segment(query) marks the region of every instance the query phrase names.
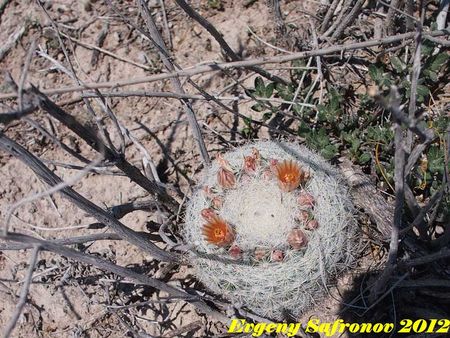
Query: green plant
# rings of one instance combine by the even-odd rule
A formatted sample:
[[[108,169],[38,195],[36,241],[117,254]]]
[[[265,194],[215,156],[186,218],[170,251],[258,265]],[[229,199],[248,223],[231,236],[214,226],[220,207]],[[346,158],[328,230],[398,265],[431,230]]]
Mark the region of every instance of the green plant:
[[[390,113],[381,108],[376,97],[363,93],[355,93],[350,88],[327,83],[323,101],[319,104],[313,94],[308,96],[309,91],[314,91],[311,71],[304,69],[305,63],[301,60],[292,62],[291,83],[286,85],[264,81],[260,76],[255,79],[254,88],[248,90],[247,94],[257,100],[251,109],[261,114],[261,120],[268,121],[277,113],[291,106],[292,113],[296,115],[298,121],[297,128],[298,135],[304,138],[308,146],[318,152],[327,159],[331,160],[342,154],[367,170],[374,168],[381,181],[386,181],[388,187],[393,187],[393,164],[391,160],[394,154],[393,143],[393,133],[391,129]],[[370,86],[375,86],[380,97],[387,97],[391,86],[395,85],[399,91],[404,109],[407,109],[410,97],[412,68],[411,55],[406,49],[401,49],[389,58],[382,58],[368,66],[367,71]],[[419,164],[414,168],[410,184],[427,195],[442,183],[444,168],[443,155],[445,151],[442,139],[450,119],[442,114],[437,116],[424,115],[424,123],[427,128],[431,128],[440,136],[440,142],[435,142],[426,149],[424,158],[429,162],[424,172]],[[436,53],[436,44],[426,40],[421,47],[421,69],[418,80],[416,96],[418,111],[422,111],[435,94],[442,90],[445,77],[448,73],[448,54],[444,51]],[[257,129],[247,129],[245,134],[250,135],[250,130],[254,131],[253,135],[257,135]],[[270,98],[283,100],[291,103],[278,103]],[[316,107],[302,106],[303,102],[314,105]],[[264,98],[263,102],[257,98]]]

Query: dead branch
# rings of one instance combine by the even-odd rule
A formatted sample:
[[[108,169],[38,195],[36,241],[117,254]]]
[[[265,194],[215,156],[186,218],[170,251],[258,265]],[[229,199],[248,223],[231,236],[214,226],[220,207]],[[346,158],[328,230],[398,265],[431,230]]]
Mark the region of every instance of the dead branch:
[[[428,255],[411,259],[401,262],[398,264],[399,268],[413,267],[419,265],[427,264],[443,259],[450,257],[450,249],[446,248],[447,249],[442,249],[441,251]]]
[[[408,116],[410,120],[414,120],[416,113],[416,101],[418,80],[419,78],[421,66],[421,46],[422,40],[421,36],[422,34],[422,30],[421,25],[418,25],[417,32],[415,39],[415,44],[416,46],[414,54],[413,66],[413,70],[411,76],[411,90],[410,94],[409,105]],[[412,130],[409,129],[406,142],[406,151],[410,154],[413,140]]]
[[[6,42],[2,43],[2,45],[0,48],[0,61],[2,60],[9,51],[10,49],[14,47],[17,41],[24,35],[26,30],[27,30],[27,25],[26,23],[19,27],[18,27],[16,31],[9,36]]]
[[[341,37],[343,33],[345,28],[350,27],[352,23],[356,18],[358,16],[365,1],[366,0],[358,0],[351,10],[340,23],[336,29],[331,36],[333,39],[337,39]]]
[[[82,170],[68,180],[61,182],[41,192],[27,196],[12,204],[8,210],[7,209],[5,224],[3,230],[5,234],[9,231],[9,227],[11,218],[17,209],[23,205],[46,196],[50,196],[55,193],[67,187],[75,184],[79,181],[93,168],[98,164],[99,164],[102,158],[100,157],[91,162]]]
[[[184,94],[173,92],[149,91],[123,91],[119,92],[101,92],[101,96],[106,97],[158,97],[179,99],[202,100],[210,100],[202,95],[189,94],[185,93]],[[218,100],[229,100],[231,101],[240,99],[236,96],[225,97],[211,95]],[[98,93],[84,93],[80,98],[98,97]]]
[[[153,42],[157,47],[163,63],[166,68],[169,72],[175,72],[175,67],[171,59],[162,37],[150,13],[144,0],[138,0],[139,6],[141,10],[141,14],[145,20],[149,34]],[[197,120],[191,104],[187,99],[180,99],[186,114],[194,137],[200,150],[201,155],[205,165],[209,165],[211,161],[210,160],[200,127]],[[171,81],[176,93],[186,94],[178,78],[172,78]]]
[[[116,88],[132,85],[159,81],[176,77],[189,77],[204,73],[251,66],[278,63],[282,63],[306,58],[344,52],[354,50],[394,43],[405,40],[413,39],[417,32],[410,32],[408,33],[398,34],[379,39],[374,39],[366,41],[332,46],[315,50],[298,52],[286,55],[259,58],[242,61],[210,64],[197,66],[192,68],[154,75],[114,81],[104,82],[88,82],[81,86],[71,86],[48,90],[43,90],[42,94],[53,95],[85,90],[89,89]],[[450,30],[444,29],[445,30],[433,31],[421,36],[425,39],[441,36],[450,35]],[[5,94],[0,94],[0,100],[15,98],[17,97],[17,93],[9,93]]]
[[[72,245],[83,244],[88,242],[92,242],[104,240],[123,240],[120,236],[115,233],[98,233],[100,234],[95,234],[83,236],[71,237],[72,238],[53,239],[52,242],[59,245]],[[33,248],[34,244],[30,243],[10,242],[0,243],[0,251],[15,250],[24,250]]]
[[[389,98],[389,105],[394,121],[394,138],[395,148],[394,161],[395,169],[394,173],[395,189],[395,204],[394,215],[391,232],[388,258],[384,269],[371,291],[371,301],[375,300],[378,295],[385,289],[388,281],[391,277],[394,270],[397,259],[399,240],[399,234],[402,227],[405,190],[404,188],[405,182],[405,163],[406,159],[405,152],[405,143],[403,137],[403,133],[401,125],[402,121],[398,118],[402,113],[400,106],[400,96],[396,87],[391,87]]]
[[[101,49],[106,38],[109,31],[109,22],[104,22],[102,28],[96,39],[96,44],[95,46]],[[98,49],[94,49],[92,53],[91,60],[90,62],[91,66],[95,66],[97,63],[99,58],[100,52]]]
[[[34,54],[36,46],[36,40],[32,40],[26,56],[25,61],[18,85],[18,102],[19,110],[21,110],[24,108],[22,103],[23,99],[23,91],[25,82],[28,74],[28,70]]]
[[[357,207],[363,209],[364,211],[376,225],[377,229],[381,234],[384,241],[388,240],[391,232],[393,219],[394,209],[393,205],[389,203],[380,195],[375,186],[365,174],[358,168],[352,165],[350,160],[343,158],[340,167],[349,186],[353,201]]]
[[[321,24],[320,29],[320,33],[322,33],[323,34],[328,28],[329,23],[335,12],[338,5],[342,0],[333,0],[333,1],[329,7]]]
[[[197,22],[210,33],[213,37],[219,44],[227,56],[233,61],[238,61],[241,59],[233,50],[224,39],[220,33],[208,20],[203,17],[197,12],[187,3],[183,0],[175,0],[178,5],[186,12],[186,14]],[[248,69],[253,71],[270,80],[276,82],[284,84],[288,83],[287,81],[277,76],[275,76],[264,70],[258,67],[254,66],[249,66]]]
[[[130,213],[137,210],[155,210],[157,205],[155,201],[151,200],[147,200],[143,201],[136,201],[119,205],[108,208],[108,211],[113,214],[114,217],[118,219],[122,218],[129,213]]]
[[[149,71],[153,71],[156,70],[152,67],[147,66],[143,64],[136,62],[128,58],[123,57],[116,54],[105,49],[82,41],[72,37],[69,35],[62,33],[60,35],[83,47],[90,50],[107,55],[122,62],[130,64],[142,69]]]
[[[0,114],[0,123],[7,124],[15,120],[21,119],[22,118],[36,111],[37,110],[37,106],[30,105],[18,111],[14,111],[3,113]]]
[[[399,5],[399,0],[391,0],[390,3],[386,19],[387,34],[390,35],[394,34],[395,30],[395,18],[396,10]]]
[[[60,191],[64,197],[68,199],[84,211],[91,215],[101,223],[105,224],[124,239],[146,251],[155,258],[162,261],[177,262],[180,260],[178,256],[161,249],[140,234],[122,224],[111,214],[104,210],[85,198],[69,187],[63,187]],[[36,157],[21,146],[0,132],[0,148],[21,160],[25,164],[46,183],[51,186],[55,186],[63,182],[60,178],[51,171]]]
[[[96,151],[104,153],[105,159],[112,162],[130,178],[134,182],[149,192],[152,196],[156,194],[160,200],[162,202],[172,210],[177,210],[178,204],[172,197],[168,195],[164,188],[151,181],[140,172],[140,170],[127,161],[123,156],[118,154],[104,144],[102,140],[96,135],[95,131],[80,123],[72,116],[56,105],[36,88],[32,86],[31,91],[39,101],[39,106],[53,117],[65,125],[82,139]]]
[[[172,331],[166,334],[162,337],[160,338],[171,338],[178,337],[182,334],[184,333],[193,331],[198,329],[202,327],[203,324],[201,320],[196,320],[198,321],[192,322],[190,323]]]
[[[40,246],[42,250],[50,251],[62,256],[93,266],[101,270],[105,270],[132,281],[137,284],[149,286],[167,293],[172,296],[190,303],[197,307],[197,309],[203,313],[208,315],[217,320],[228,323],[228,318],[210,307],[199,297],[185,292],[169,285],[161,281],[133,271],[100,258],[96,256],[80,252],[46,240],[42,240],[21,234],[10,233],[3,239],[10,241],[25,243],[29,243]]]
[[[439,12],[436,21],[437,27],[438,29],[445,28],[446,23],[446,21],[448,25],[447,18],[450,4],[450,0],[441,0],[440,3]]]
[[[329,35],[333,33],[339,24],[341,23],[344,16],[348,11],[352,4],[353,0],[343,0],[342,6],[336,18],[330,27],[320,36],[320,40],[325,40]]]
[[[43,136],[48,138],[54,144],[58,146],[72,156],[77,159],[81,162],[86,164],[90,162],[92,162],[91,161],[80,154],[75,150],[71,148],[66,144],[60,140],[51,132],[45,128],[40,124],[36,121],[31,119],[27,117],[23,119],[25,121],[38,131]]]

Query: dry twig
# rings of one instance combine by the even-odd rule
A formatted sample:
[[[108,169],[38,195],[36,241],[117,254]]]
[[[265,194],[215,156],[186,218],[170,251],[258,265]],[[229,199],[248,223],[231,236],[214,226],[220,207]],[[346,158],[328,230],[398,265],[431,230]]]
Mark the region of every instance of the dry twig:
[[[32,281],[33,273],[36,264],[40,249],[41,249],[39,244],[33,244],[34,249],[32,253],[31,253],[29,266],[25,281],[22,287],[18,303],[10,321],[4,330],[4,338],[8,338],[11,334],[15,327],[20,316],[27,301],[30,286]]]
[[[367,48],[381,45],[394,43],[405,40],[412,39],[416,36],[416,32],[410,32],[389,36],[384,38],[332,46],[315,50],[299,52],[285,55],[252,59],[241,61],[201,65],[191,68],[165,73],[114,81],[95,83],[97,82],[86,83],[81,86],[72,86],[42,91],[43,94],[51,95],[60,94],[89,89],[116,88],[131,85],[154,82],[177,77],[190,77],[199,74],[237,68],[276,63],[282,63],[311,57],[320,56],[336,53],[343,53],[348,51]],[[448,29],[426,33],[421,36],[425,39],[441,36],[445,36],[450,34]],[[0,94],[0,100],[10,99],[17,97],[17,93],[9,93],[5,94]]]
[[[49,241],[42,240],[25,235],[19,234],[9,234],[3,239],[10,241],[24,243],[28,243],[39,246],[43,250],[50,251],[63,256],[67,258],[72,259],[97,268],[101,270],[105,270],[113,273],[126,279],[133,281],[133,283],[150,286],[167,293],[172,296],[186,301],[194,305],[202,312],[212,317],[225,323],[228,323],[228,318],[220,313],[210,308],[202,299],[197,296],[191,295],[185,292],[156,279],[148,277],[144,274],[137,273],[132,270],[112,263],[108,261],[92,255],[77,251]]]
[[[156,259],[163,261],[177,262],[181,259],[175,255],[161,249],[142,235],[127,227],[120,222],[109,213],[96,205],[79,194],[71,188],[66,186],[60,190],[63,196],[67,198],[81,209],[94,217],[101,223],[105,224],[122,237],[151,255]],[[40,160],[25,149],[2,133],[0,133],[0,148],[16,157],[28,166],[32,170],[46,183],[51,186],[55,186],[63,182],[60,178],[47,168]]]
[[[147,28],[152,41],[158,49],[160,55],[163,63],[169,72],[175,72],[175,67],[171,60],[169,53],[165,45],[162,37],[158,29],[155,24],[146,4],[144,0],[138,0],[142,15],[147,25]],[[180,99],[186,114],[194,137],[200,150],[200,153],[206,166],[210,164],[210,160],[203,137],[191,104],[187,99]],[[172,85],[177,93],[185,94],[180,81],[177,77],[171,78]]]

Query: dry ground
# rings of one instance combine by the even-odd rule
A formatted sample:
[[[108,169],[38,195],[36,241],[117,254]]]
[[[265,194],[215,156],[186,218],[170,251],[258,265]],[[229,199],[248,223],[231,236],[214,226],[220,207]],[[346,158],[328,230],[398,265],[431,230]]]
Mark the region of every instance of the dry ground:
[[[199,314],[192,305],[180,301],[162,300],[166,295],[147,288],[133,288],[113,275],[49,253],[40,253],[28,299],[13,336],[20,337],[67,337],[182,336],[178,329],[193,337],[220,336],[226,328]],[[56,21],[61,32],[74,38],[64,40],[78,77],[85,82],[107,82],[158,73],[162,67],[156,52],[142,35],[128,26],[102,1],[60,1],[44,1],[42,7],[33,1],[7,1],[0,18],[0,41],[6,41],[17,32],[21,35],[0,61],[0,68],[11,73],[13,79],[19,81],[31,41],[35,40],[40,55],[34,56],[29,67],[27,81],[41,89],[56,89],[75,84],[74,80],[54,67],[57,62],[66,63],[53,27]],[[157,167],[161,181],[176,189],[180,201],[189,194],[201,168],[201,158],[180,105],[176,99],[127,97],[110,99],[110,105],[120,121],[142,144]],[[247,30],[248,25],[261,38],[282,48],[292,48],[288,42],[280,41],[273,9],[262,0],[246,6],[247,1],[194,1],[190,4],[212,22],[234,49],[244,58],[276,55],[277,51],[257,41]],[[96,233],[95,220],[56,194],[50,197],[40,198],[18,208],[11,220],[11,230],[45,238],[59,238]],[[223,62],[224,58],[219,46],[204,29],[194,22],[172,1],[165,1],[165,12],[161,6],[162,1],[149,1],[150,7],[167,43],[169,34],[174,58],[181,67],[188,68],[203,62]],[[240,141],[239,131],[245,124],[204,100],[195,100],[193,105],[211,157]],[[108,207],[145,198],[147,193],[124,176],[91,174],[73,185],[74,189],[98,205]],[[0,218],[3,222],[10,206],[25,197],[44,191],[47,187],[17,159],[0,153]],[[30,250],[0,252],[0,327],[5,327],[13,313],[27,269]],[[8,128],[8,134],[48,163],[65,180],[79,172],[59,165],[63,163],[81,165],[25,122],[21,121]],[[133,267],[147,274],[159,274],[162,265],[133,245],[119,241],[99,241],[91,245],[78,245],[77,249],[96,254],[123,266]],[[319,300],[316,307],[297,320],[305,322],[311,315],[326,321],[337,319],[343,292],[351,290],[353,275],[375,268],[380,262],[379,257],[367,256],[359,267],[341,278],[325,300]],[[296,27],[296,35],[301,39],[309,17],[305,14],[318,12],[319,1],[285,1],[282,12]],[[94,154],[86,145],[73,137],[66,127],[54,122],[41,112],[31,116],[86,157],[93,158]],[[124,224],[137,231],[155,233],[156,214],[146,211],[136,211],[122,218]],[[231,78],[213,72],[191,78],[209,93],[217,94],[234,82]],[[92,120],[80,99],[80,91],[59,95],[57,101],[81,121]],[[171,284],[198,287],[188,267],[176,267],[162,277]],[[164,81],[128,86],[125,90],[171,91],[170,81]],[[120,11],[132,21],[137,21],[139,13],[135,1],[118,1],[117,5]],[[101,52],[94,60],[94,51],[79,44],[98,45],[98,38],[103,30],[107,33],[101,48],[127,60],[122,61]],[[130,142],[127,146],[127,159],[141,168],[143,153]],[[256,113],[249,109],[253,102],[239,101],[239,112],[249,116]],[[2,112],[11,110],[9,100],[0,103]],[[119,134],[112,129],[111,136],[114,143],[120,144]],[[0,92],[11,92],[11,88],[3,81]],[[253,75],[242,82],[249,88],[254,79]],[[182,80],[187,92],[198,93]],[[262,129],[259,137],[268,138],[268,130]],[[234,79],[245,76],[233,70]],[[214,8],[214,3],[222,3],[223,9]],[[286,76],[287,71],[277,70],[278,75]]]

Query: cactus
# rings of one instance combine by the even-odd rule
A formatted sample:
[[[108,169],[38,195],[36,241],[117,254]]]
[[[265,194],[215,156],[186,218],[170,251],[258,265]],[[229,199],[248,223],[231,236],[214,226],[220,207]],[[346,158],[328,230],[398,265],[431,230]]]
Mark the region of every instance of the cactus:
[[[279,320],[286,310],[296,317],[319,300],[325,293],[329,282],[352,264],[359,247],[356,235],[356,224],[347,192],[337,171],[321,157],[302,146],[289,143],[262,141],[243,146],[221,156],[210,167],[205,169],[200,188],[194,193],[187,206],[183,236],[186,242],[195,246],[190,258],[198,279],[214,292],[263,316]]]

